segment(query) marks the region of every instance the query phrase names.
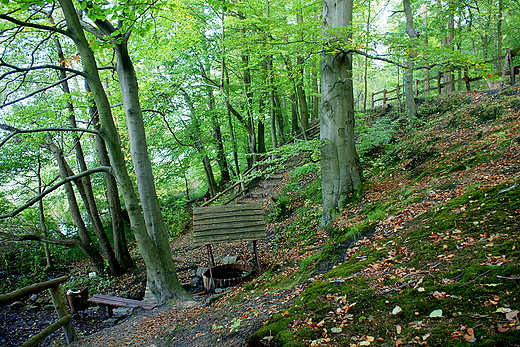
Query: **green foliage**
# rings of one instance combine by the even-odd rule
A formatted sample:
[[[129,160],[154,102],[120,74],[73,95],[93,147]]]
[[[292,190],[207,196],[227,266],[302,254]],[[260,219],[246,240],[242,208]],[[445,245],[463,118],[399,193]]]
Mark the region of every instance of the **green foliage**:
[[[101,276],[89,277],[86,272],[83,277],[77,278],[79,277],[69,279],[63,286],[64,290],[68,290],[77,289],[81,287],[87,287],[90,293],[98,293],[110,291],[111,286],[117,279],[105,276],[103,277]]]
[[[184,196],[173,196],[163,201],[162,207],[162,211],[167,229],[171,238],[177,237],[188,231],[190,227],[190,222],[191,216],[187,208]]]
[[[389,118],[381,118],[372,123],[368,123],[365,117],[358,117],[356,119],[358,136],[357,139],[357,150],[362,159],[366,160],[370,157],[377,153],[388,144],[391,142],[396,131],[397,121]]]

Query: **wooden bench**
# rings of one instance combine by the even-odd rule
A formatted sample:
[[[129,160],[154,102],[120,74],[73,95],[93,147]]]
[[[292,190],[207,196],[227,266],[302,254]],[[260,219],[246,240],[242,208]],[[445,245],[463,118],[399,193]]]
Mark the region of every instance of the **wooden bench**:
[[[193,208],[193,241],[196,243],[202,243],[207,245],[210,265],[210,270],[214,263],[211,245],[224,242],[247,241],[253,241],[253,247],[258,271],[260,271],[260,263],[258,257],[257,246],[256,241],[266,237],[266,231],[264,219],[264,212],[260,203],[249,203],[245,204],[238,204],[218,206],[199,207]]]
[[[98,304],[101,306],[106,308],[109,317],[113,316],[113,307],[120,307],[135,308],[140,307],[147,310],[150,310],[158,306],[154,303],[135,300],[112,296],[100,294],[96,294],[88,299],[89,302]]]

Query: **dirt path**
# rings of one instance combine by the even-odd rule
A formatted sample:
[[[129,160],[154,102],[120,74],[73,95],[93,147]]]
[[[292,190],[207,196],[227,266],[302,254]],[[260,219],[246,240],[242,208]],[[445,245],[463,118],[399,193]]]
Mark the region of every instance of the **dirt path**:
[[[258,329],[271,315],[287,307],[304,288],[300,286],[274,293],[267,291],[261,294],[257,292],[245,292],[244,286],[237,286],[225,292],[210,304],[208,295],[201,293],[194,295],[195,302],[182,302],[171,305],[164,305],[151,311],[139,311],[116,325],[89,336],[83,337],[74,345],[75,347],[140,346],[174,346],[178,347],[199,346],[245,346],[252,333]],[[196,266],[205,266],[207,262],[206,248],[192,244],[189,234],[176,240],[172,246],[181,281],[189,281]],[[265,211],[270,208],[274,197],[278,195],[288,179],[286,174],[281,174],[260,182],[246,197],[241,198],[241,202],[263,201]],[[249,262],[253,254],[249,242],[238,242],[240,243],[215,245],[212,250],[217,258],[232,255],[237,256],[240,261]],[[258,243],[262,269],[270,267],[276,256],[272,250],[273,226],[268,224],[267,229],[268,238]]]

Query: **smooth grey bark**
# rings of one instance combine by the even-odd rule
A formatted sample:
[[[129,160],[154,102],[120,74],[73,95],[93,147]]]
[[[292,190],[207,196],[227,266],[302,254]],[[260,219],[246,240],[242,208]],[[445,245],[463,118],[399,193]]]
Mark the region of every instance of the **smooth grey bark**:
[[[48,237],[48,232],[44,210],[43,198],[38,202],[39,218],[40,229],[42,237]],[[44,252],[46,260],[46,268],[53,268],[53,263],[49,245],[48,243],[43,243]],[[38,194],[41,194],[43,190],[43,184],[41,174],[41,163],[40,156],[38,156],[38,168],[37,172],[38,182]]]
[[[403,80],[405,95],[405,105],[407,113],[408,120],[410,124],[412,124],[417,114],[414,94],[413,87],[413,71],[414,66],[413,53],[413,45],[408,48],[409,59],[407,64],[408,68],[404,73]],[[410,0],[403,0],[403,4],[406,21],[406,32],[410,39],[415,40],[418,36],[413,23],[413,17]]]
[[[113,241],[113,247],[116,259],[123,268],[128,269],[134,266],[134,262],[129,252],[125,233],[123,213],[116,180],[113,175],[109,173],[105,173],[106,191],[106,196],[109,203],[110,216],[111,220]],[[101,136],[96,135],[96,145],[97,151],[101,165],[106,166],[110,166],[110,161],[105,142]],[[95,129],[99,130],[100,126],[99,115],[94,103],[92,103],[89,107],[90,118]],[[86,92],[91,92],[87,82],[85,83]]]
[[[74,42],[80,54],[85,74],[98,110],[101,125],[100,131],[106,143],[113,169],[120,186],[135,237],[141,254],[148,270],[149,287],[159,303],[163,303],[171,299],[182,299],[191,300],[191,296],[183,289],[177,277],[167,236],[155,193],[147,150],[142,117],[140,108],[136,109],[137,85],[133,68],[126,49],[126,39],[116,47],[118,70],[126,113],[129,133],[131,137],[131,150],[133,158],[141,201],[137,197],[130,177],[127,170],[125,160],[122,152],[118,133],[112,117],[110,105],[99,76],[97,66],[93,52],[88,43],[76,10],[71,0],[59,0],[67,25],[67,32]],[[142,210],[138,203],[142,202]],[[146,181],[151,179],[151,183]]]
[[[334,48],[331,41],[324,48],[321,64],[321,84],[320,137],[323,142],[321,149],[322,186],[322,197],[323,205],[322,226],[327,225],[333,218],[335,213],[343,208],[343,202],[362,184],[362,177],[361,168],[354,141],[354,103],[352,73],[352,56]],[[323,19],[325,28],[343,28],[348,29],[352,20],[353,0],[325,0],[323,4]]]

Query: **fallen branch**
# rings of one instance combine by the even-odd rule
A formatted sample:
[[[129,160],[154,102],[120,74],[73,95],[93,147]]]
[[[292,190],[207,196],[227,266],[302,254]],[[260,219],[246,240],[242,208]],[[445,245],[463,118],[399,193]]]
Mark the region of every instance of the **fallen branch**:
[[[501,276],[497,275],[498,278],[506,279],[511,280],[520,280],[520,277],[509,277]]]
[[[487,271],[478,276],[472,280],[464,284],[459,285],[458,287],[462,287],[470,284],[474,282],[480,278],[484,276],[490,272],[494,270],[495,269],[491,269]]]
[[[497,193],[497,196],[504,193],[508,192],[518,187],[518,184],[516,183],[514,184],[510,187],[502,190]]]

